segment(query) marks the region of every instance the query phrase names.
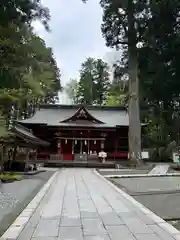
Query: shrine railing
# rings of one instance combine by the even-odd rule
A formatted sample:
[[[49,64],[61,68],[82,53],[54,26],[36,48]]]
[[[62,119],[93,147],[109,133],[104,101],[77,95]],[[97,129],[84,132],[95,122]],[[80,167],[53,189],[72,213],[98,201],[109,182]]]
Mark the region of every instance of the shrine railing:
[[[63,160],[63,156],[60,154],[50,154],[50,159],[48,160],[53,161],[59,161]]]

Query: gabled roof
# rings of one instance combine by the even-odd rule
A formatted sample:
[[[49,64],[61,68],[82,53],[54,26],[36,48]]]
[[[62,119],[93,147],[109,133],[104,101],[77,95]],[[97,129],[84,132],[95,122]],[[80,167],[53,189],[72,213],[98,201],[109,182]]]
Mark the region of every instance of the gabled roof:
[[[18,121],[19,123],[28,124],[42,124],[50,126],[84,126],[105,127],[128,126],[129,126],[129,119],[127,111],[124,107],[117,107],[97,106],[93,106],[71,105],[54,105],[48,104],[50,105],[41,105],[34,115],[31,118],[23,120]],[[90,118],[82,123],[83,122],[75,121],[70,121],[68,120],[73,120],[73,117],[84,108],[89,115]]]
[[[49,143],[38,138],[34,135],[30,129],[28,129],[21,125],[16,123],[10,131],[16,135],[18,137],[24,140],[24,141],[33,145],[39,145],[48,146],[49,144]]]
[[[84,119],[84,124],[85,124],[88,122],[86,121],[99,124],[104,124],[103,122],[91,115],[91,114],[88,110],[88,109],[83,106],[81,107],[70,117],[60,122],[63,123],[76,122],[77,124],[80,120],[81,123]]]

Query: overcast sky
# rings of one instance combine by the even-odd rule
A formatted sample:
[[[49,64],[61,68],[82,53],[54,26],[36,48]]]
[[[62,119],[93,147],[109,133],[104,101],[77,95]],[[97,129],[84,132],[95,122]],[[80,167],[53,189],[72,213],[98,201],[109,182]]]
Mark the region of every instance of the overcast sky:
[[[50,10],[51,17],[50,26],[52,33],[47,33],[40,24],[36,24],[36,31],[40,36],[44,38],[48,46],[52,46],[57,62],[62,74],[62,84],[66,83],[71,77],[76,77],[80,68],[81,63],[89,56],[96,57],[103,57],[106,53],[108,51],[105,46],[105,42],[102,37],[100,28],[102,15],[100,6],[98,0],[89,0],[87,4],[83,4],[80,0],[42,0],[43,5],[47,6]]]
[[[68,82],[70,78],[78,77],[80,67],[82,62],[88,57],[102,58],[106,60],[109,59],[108,52],[112,51],[111,49],[107,49],[105,45],[105,41],[102,37],[101,31],[101,27],[102,17],[101,8],[99,4],[99,0],[89,0],[87,4],[82,3],[81,0],[42,0],[43,5],[48,7],[50,9],[51,19],[50,23],[51,33],[46,32],[43,27],[40,23],[35,23],[35,29],[38,34],[45,40],[47,45],[53,48],[53,51],[62,75],[61,82],[64,86]]]

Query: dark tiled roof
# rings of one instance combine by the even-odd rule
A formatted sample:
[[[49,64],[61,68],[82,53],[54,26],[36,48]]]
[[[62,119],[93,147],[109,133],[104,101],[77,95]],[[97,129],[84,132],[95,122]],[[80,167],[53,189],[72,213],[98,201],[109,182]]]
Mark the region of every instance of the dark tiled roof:
[[[28,142],[32,143],[34,145],[45,145],[43,146],[49,145],[49,143],[38,138],[29,130],[31,129],[28,129],[23,126],[19,124],[15,124],[15,126],[10,130],[16,135],[21,138]]]
[[[81,124],[81,125],[74,122],[70,123],[63,123],[63,121],[69,118],[75,114],[80,107],[83,107],[80,105],[42,105],[31,118],[19,121],[20,123],[31,124],[43,124],[51,126],[83,126],[89,126],[89,123],[91,126],[98,127],[109,127],[124,126],[128,126],[129,124],[129,119],[128,114],[125,108],[119,107],[95,106],[85,106],[85,107],[92,116],[96,119],[104,123],[105,124],[95,124],[87,122],[88,123]]]

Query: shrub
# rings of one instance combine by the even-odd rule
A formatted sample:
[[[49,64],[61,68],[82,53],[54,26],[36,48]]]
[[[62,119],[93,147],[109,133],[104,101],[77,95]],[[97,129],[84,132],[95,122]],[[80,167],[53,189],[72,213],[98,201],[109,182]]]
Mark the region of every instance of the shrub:
[[[150,161],[155,162],[157,162],[159,160],[158,157],[158,150],[156,148],[153,148],[149,149],[149,157]]]
[[[180,164],[173,164],[172,163],[171,168],[177,171],[180,171]]]
[[[2,174],[0,174],[0,178],[2,182],[8,182],[19,181],[23,179],[23,175],[21,174],[6,173]]]
[[[167,162],[172,161],[172,154],[174,149],[175,151],[176,147],[176,142],[173,141],[171,142],[165,146],[159,146],[155,148],[151,148],[149,151],[150,160],[154,162]]]

